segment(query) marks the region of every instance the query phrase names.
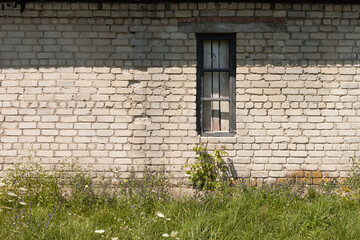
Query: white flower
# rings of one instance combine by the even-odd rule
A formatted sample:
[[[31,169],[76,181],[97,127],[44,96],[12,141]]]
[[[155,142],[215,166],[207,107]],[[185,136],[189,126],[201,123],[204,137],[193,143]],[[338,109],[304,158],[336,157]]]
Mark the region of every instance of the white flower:
[[[167,233],[162,234],[163,237],[167,237],[171,236]]]
[[[16,194],[12,192],[11,192],[6,193],[10,196],[18,197],[17,196]]]
[[[116,237],[112,237],[114,238],[111,238],[111,240],[118,240],[120,238]]]
[[[156,215],[161,218],[165,218],[165,217],[162,213],[158,212],[156,212]]]
[[[172,219],[170,218],[166,218],[167,221],[170,221]]]
[[[20,205],[28,205],[24,202],[19,202]]]
[[[11,207],[1,206],[0,207],[0,208],[9,209],[13,209]]]
[[[6,184],[0,182],[0,187],[6,186]]]
[[[95,230],[95,233],[100,233],[100,234],[105,232],[105,230]]]
[[[173,239],[174,238],[177,236],[178,232],[172,231],[170,235]]]
[[[26,192],[28,190],[26,188],[22,187],[20,187],[19,190]]]
[[[191,177],[191,175],[187,174],[183,174],[187,177]]]

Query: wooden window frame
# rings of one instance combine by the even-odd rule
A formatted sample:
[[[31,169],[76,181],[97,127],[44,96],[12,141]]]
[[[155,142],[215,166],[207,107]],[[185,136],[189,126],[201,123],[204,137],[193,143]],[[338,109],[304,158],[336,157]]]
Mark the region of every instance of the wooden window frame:
[[[197,109],[196,113],[197,123],[197,132],[202,136],[234,136],[236,128],[236,73],[236,34],[232,33],[223,33],[219,34],[205,33],[196,33],[197,45],[197,93],[196,97]],[[204,72],[209,72],[209,69],[204,69],[204,40],[229,40],[229,68],[230,69],[226,70],[229,74],[229,131],[203,132],[203,105],[204,97],[202,96],[203,92],[203,80]],[[225,70],[221,69],[217,69],[216,72],[220,72]]]

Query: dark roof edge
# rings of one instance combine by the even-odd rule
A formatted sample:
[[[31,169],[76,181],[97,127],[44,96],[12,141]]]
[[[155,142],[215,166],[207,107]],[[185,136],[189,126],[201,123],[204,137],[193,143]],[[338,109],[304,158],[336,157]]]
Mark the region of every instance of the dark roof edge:
[[[179,2],[177,3],[186,2],[241,2],[274,3],[315,3],[313,4],[320,3],[326,3],[343,4],[347,4],[351,3],[356,4],[360,4],[359,0],[216,0],[212,1],[200,0],[180,0],[182,1],[176,0],[66,0],[30,0],[0,0],[0,3],[3,2],[29,3],[32,2],[81,2],[104,3],[114,3],[118,2],[135,3],[147,3],[170,2]]]
[[[326,4],[360,4],[359,0],[215,0],[211,1],[201,0],[180,0],[182,1],[176,0],[136,0],[66,0],[68,1],[62,0],[6,0],[0,0],[0,2],[14,2],[21,5],[21,12],[25,10],[26,3],[35,2],[71,2],[69,3],[82,2],[97,3],[101,9],[102,3],[117,3],[115,2],[124,3],[141,3],[146,4],[164,2],[164,3],[179,2],[177,3],[186,2],[193,2],[197,3],[204,2],[241,2],[264,3],[293,3]]]

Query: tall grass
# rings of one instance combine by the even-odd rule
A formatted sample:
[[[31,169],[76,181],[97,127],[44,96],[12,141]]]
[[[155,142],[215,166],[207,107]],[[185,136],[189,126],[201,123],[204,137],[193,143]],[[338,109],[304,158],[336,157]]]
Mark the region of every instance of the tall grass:
[[[102,178],[95,184],[90,170],[77,167],[72,161],[64,161],[59,169],[45,168],[32,160],[24,165],[17,165],[0,184],[0,207],[0,239],[205,239],[360,239],[360,196],[348,185],[326,184],[316,189],[300,183],[288,183],[259,186],[251,186],[240,181],[233,186],[216,191],[206,191],[198,192],[193,196],[185,198],[175,198],[171,196],[166,174],[162,171],[153,171],[147,168],[140,179],[133,170],[129,179],[122,179],[115,169],[113,179]]]

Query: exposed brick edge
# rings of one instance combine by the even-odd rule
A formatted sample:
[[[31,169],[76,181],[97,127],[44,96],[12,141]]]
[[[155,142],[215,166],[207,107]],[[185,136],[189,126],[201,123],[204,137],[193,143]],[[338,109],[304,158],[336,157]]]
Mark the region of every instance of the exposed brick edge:
[[[322,183],[330,182],[335,180],[340,182],[344,180],[344,178],[337,177],[331,176],[329,172],[317,171],[307,171],[303,170],[301,171],[297,171],[288,173],[285,178],[278,178],[277,181],[279,182],[283,182],[291,180],[295,182],[297,181],[304,182],[308,184],[318,185]]]
[[[265,23],[286,23],[286,18],[266,17],[191,17],[189,18],[179,18],[178,21],[180,23],[194,23],[213,22],[234,23],[252,23],[256,22]]]

